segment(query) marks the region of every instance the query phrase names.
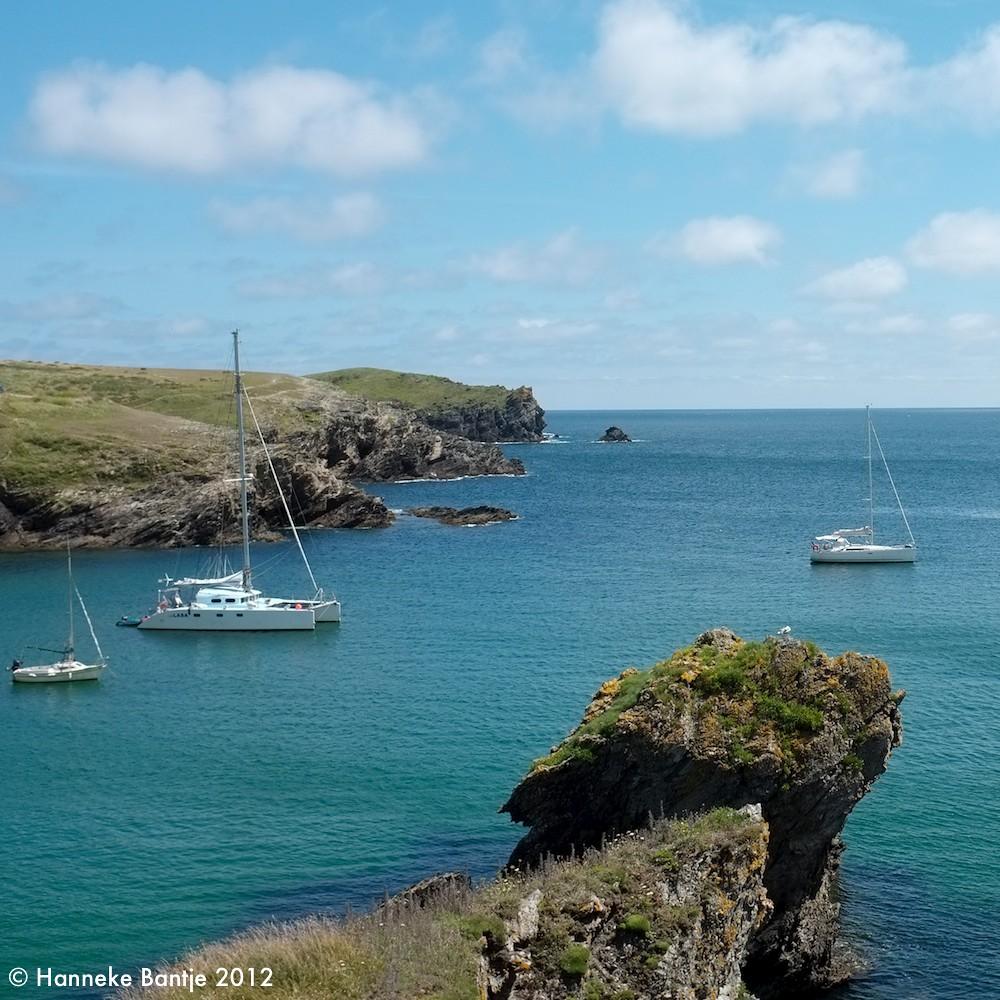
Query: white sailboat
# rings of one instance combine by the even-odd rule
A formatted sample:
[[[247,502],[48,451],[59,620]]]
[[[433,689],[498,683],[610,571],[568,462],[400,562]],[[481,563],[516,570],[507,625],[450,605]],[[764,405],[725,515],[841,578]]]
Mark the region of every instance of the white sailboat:
[[[912,532],[876,431],[871,419],[871,406],[867,405],[866,413],[868,491],[869,513],[868,525],[860,528],[838,529],[828,534],[817,536],[812,541],[810,559],[812,563],[912,563],[916,561],[917,548]],[[873,458],[872,443],[873,438],[877,447],[909,538],[907,543],[886,545],[876,544],[874,522]]]
[[[16,659],[10,668],[13,682],[26,683],[50,683],[69,682],[98,679],[104,671],[106,663],[84,602],[73,581],[71,554],[67,546],[68,596],[68,607],[69,629],[65,649],[44,651],[61,653],[62,659],[55,663],[33,666],[26,666]],[[83,663],[75,658],[74,595],[79,602],[98,655],[98,663]]]
[[[317,622],[340,622],[341,606],[336,597],[326,595],[316,582],[279,483],[251,403],[243,385],[239,359],[239,335],[234,331],[235,399],[236,403],[242,542],[242,568],[238,572],[212,578],[167,579],[159,592],[156,610],[139,621],[137,628],[151,630],[230,631],[313,630]],[[288,598],[268,597],[253,586],[250,550],[248,484],[243,403],[248,405],[296,543],[314,589],[312,596],[307,598]]]

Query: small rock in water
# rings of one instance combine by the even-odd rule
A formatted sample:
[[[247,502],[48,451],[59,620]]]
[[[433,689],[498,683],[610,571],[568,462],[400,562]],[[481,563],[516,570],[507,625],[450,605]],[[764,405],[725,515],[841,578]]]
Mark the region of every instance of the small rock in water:
[[[604,434],[599,440],[602,442],[614,442],[631,443],[631,438],[619,427],[613,425],[606,430]]]
[[[456,508],[437,506],[409,508],[408,514],[419,517],[433,518],[444,524],[456,526],[482,525],[517,519],[518,515],[507,509],[491,506],[477,506],[460,509]]]

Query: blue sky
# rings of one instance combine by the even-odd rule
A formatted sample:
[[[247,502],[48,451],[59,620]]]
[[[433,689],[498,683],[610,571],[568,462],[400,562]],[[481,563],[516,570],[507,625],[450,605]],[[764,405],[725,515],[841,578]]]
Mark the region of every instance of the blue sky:
[[[364,364],[436,373],[474,382],[530,383],[549,408],[997,405],[1000,350],[1000,197],[996,183],[1000,127],[1000,9],[984,0],[887,0],[883,3],[719,0],[554,0],[362,5],[254,2],[8,5],[0,45],[6,84],[0,96],[0,357],[219,368],[228,354],[227,331],[240,326],[250,367],[298,373]]]

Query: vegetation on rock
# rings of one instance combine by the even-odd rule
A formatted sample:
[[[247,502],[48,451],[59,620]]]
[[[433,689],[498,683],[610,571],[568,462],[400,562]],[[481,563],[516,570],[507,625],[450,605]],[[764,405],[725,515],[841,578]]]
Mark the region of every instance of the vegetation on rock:
[[[661,822],[574,859],[551,862],[532,872],[509,871],[477,890],[450,881],[435,895],[424,894],[419,905],[402,896],[366,916],[338,921],[317,918],[260,928],[183,956],[176,967],[213,974],[218,966],[273,969],[268,995],[273,1000],[380,1000],[421,997],[433,1000],[490,1000],[515,994],[523,998],[650,1000],[668,994],[678,998],[735,997],[745,939],[768,907],[760,880],[767,844],[766,826],[751,814],[722,810],[684,821]],[[139,994],[147,1000],[180,1000],[191,995],[185,988],[160,988]],[[254,1000],[261,992],[245,985],[226,990],[232,1000]],[[677,868],[667,872],[655,859],[666,850],[678,859]],[[193,994],[207,999],[216,992],[208,987]]]

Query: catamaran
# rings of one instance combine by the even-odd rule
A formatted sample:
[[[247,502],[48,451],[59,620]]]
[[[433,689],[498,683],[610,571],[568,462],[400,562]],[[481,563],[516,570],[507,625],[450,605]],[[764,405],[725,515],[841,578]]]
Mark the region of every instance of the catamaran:
[[[224,631],[313,630],[317,622],[340,622],[341,606],[336,597],[326,595],[316,582],[279,482],[264,438],[242,379],[239,356],[239,337],[237,331],[232,334],[234,342],[235,403],[238,437],[238,474],[242,537],[242,567],[239,571],[209,578],[165,579],[159,591],[156,610],[140,619],[137,628],[149,630]],[[307,598],[268,597],[253,586],[250,547],[248,481],[244,419],[244,401],[251,415],[300,555],[313,587],[313,595]]]
[[[25,666],[19,659],[15,659],[10,669],[13,682],[26,683],[49,683],[68,682],[99,679],[104,670],[107,662],[104,657],[85,604],[73,580],[71,554],[67,545],[68,597],[68,613],[69,627],[67,643],[62,650],[46,649],[42,651],[61,653],[62,659],[56,663],[34,666]],[[98,655],[97,663],[83,663],[75,658],[74,597],[78,600]]]
[[[838,529],[828,534],[817,536],[812,540],[810,560],[815,563],[915,563],[917,551],[915,540],[871,418],[871,408],[869,404],[866,409],[868,497],[869,511],[868,525],[858,528]],[[872,444],[873,438],[877,447],[909,538],[907,543],[887,545],[875,544],[874,515],[873,462]]]

